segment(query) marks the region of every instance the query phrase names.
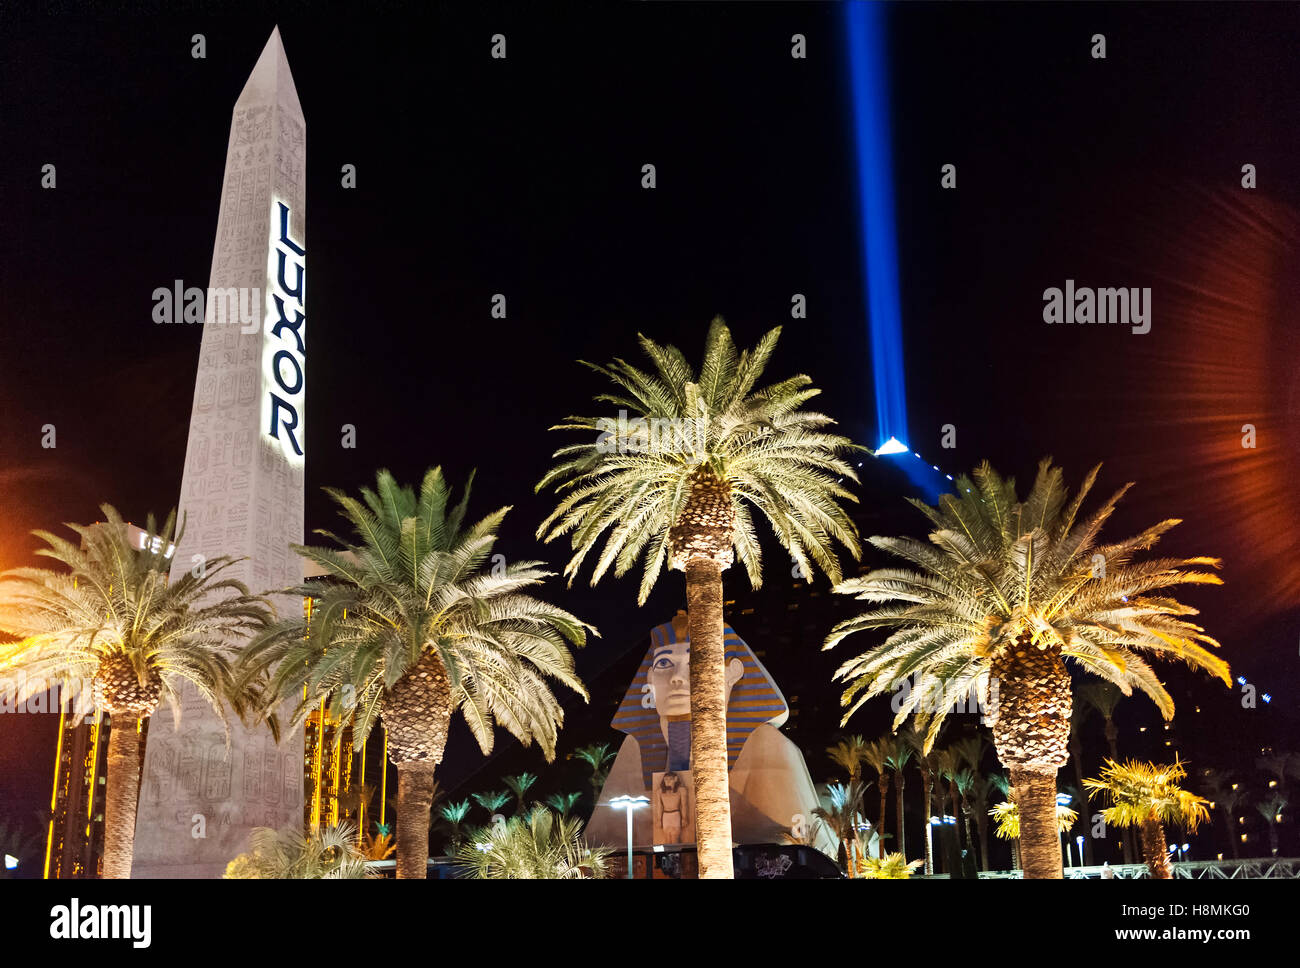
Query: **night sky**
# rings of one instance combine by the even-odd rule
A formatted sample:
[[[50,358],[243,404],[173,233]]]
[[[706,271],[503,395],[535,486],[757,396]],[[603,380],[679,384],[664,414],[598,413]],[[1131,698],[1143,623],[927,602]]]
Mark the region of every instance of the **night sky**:
[[[138,522],[177,503],[201,329],[151,321],[155,287],[207,284],[232,107],[274,24],[279,24],[307,124],[308,369],[307,529],[337,525],[322,485],[354,490],[385,466],[410,483],[437,463],[457,482],[478,468],[472,512],[510,504],[500,551],[563,566],[568,546],[539,546],[531,536],[550,504],[531,490],[566,437],[545,430],[568,413],[594,413],[602,384],[575,361],[637,357],[637,331],[699,357],[708,319],[721,313],[745,346],[774,324],[786,325],[769,376],[807,372],[825,392],[816,403],[863,444],[876,439],[842,15],[821,4],[615,4],[408,8],[399,5],[251,7],[177,4],[141,15],[0,12],[0,568],[32,563],[30,530],[95,519],[104,500]],[[1107,533],[1125,535],[1168,516],[1186,519],[1161,549],[1224,557],[1225,587],[1187,591],[1237,673],[1274,695],[1271,714],[1293,723],[1300,634],[1300,568],[1294,554],[1300,443],[1297,307],[1300,274],[1300,9],[1292,5],[914,5],[891,9],[889,40],[897,223],[910,445],[952,474],[985,459],[1027,484],[1040,457],[1055,456],[1073,485],[1094,462],[1105,461],[1098,493],[1137,481]],[[676,573],[638,610],[635,577],[569,592],[555,579],[549,594],[602,631],[579,660],[584,676],[636,665],[648,631],[684,602]],[[0,815],[28,816],[47,797],[55,729],[50,717],[0,721]],[[1077,285],[1153,287],[1152,331],[1044,324],[1043,289]],[[859,496],[892,533],[923,534],[904,475],[869,463]],[[604,677],[589,709],[569,702],[573,738],[614,738],[605,728],[627,680]],[[467,731],[457,727],[442,778],[453,789],[483,765]],[[499,764],[540,770],[541,756],[501,737]],[[1220,688],[1225,736],[1253,715]],[[507,59],[490,59],[491,34],[507,35]],[[807,296],[808,318],[790,319],[792,294]],[[957,165],[957,189],[940,188],[942,164]],[[492,294],[507,296],[507,319],[490,318]],[[807,36],[807,59],[791,59],[793,33]],[[57,165],[57,188],[41,189],[43,164]],[[956,426],[957,447],[940,449],[941,425]],[[644,163],[657,166],[657,188],[640,188]],[[342,165],[357,166],[357,188],[340,187]],[[1093,33],[1106,35],[1106,59],[1090,57]],[[356,425],[357,448],[340,446],[342,424]],[[191,58],[192,34],[206,35],[206,59]],[[1242,165],[1256,166],[1257,189],[1242,188]],[[41,448],[44,424],[56,425],[57,448]],[[1241,447],[1245,423],[1256,427],[1256,448]],[[741,631],[761,647],[761,621]],[[787,559],[767,543],[776,574]]]

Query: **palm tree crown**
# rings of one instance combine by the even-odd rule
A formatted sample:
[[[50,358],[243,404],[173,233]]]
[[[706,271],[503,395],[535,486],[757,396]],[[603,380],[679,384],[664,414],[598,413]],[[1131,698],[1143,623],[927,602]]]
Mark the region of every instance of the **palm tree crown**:
[[[449,703],[459,709],[485,754],[492,748],[494,724],[499,724],[527,745],[536,740],[550,760],[564,712],[546,680],[555,679],[587,698],[567,645],[583,645],[590,626],[563,610],[524,593],[552,573],[539,569],[540,562],[524,561],[486,567],[507,509],[501,508],[469,527],[464,524],[472,476],[459,503],[450,507],[450,489],[438,467],[427,473],[418,494],[397,485],[389,471],[379,471],[375,490],[361,489],[362,501],[326,488],[355,532],[354,542],[318,530],[343,548],[293,546],[297,552],[327,569],[328,581],[291,588],[292,593],[317,600],[310,616],[282,622],[261,634],[245,652],[245,681],[269,671],[262,706],[268,712],[287,698],[298,701],[290,720],[296,727],[324,697],[351,728],[358,750],[380,713],[384,713],[395,762],[440,759],[447,732],[426,739],[424,716],[408,726],[407,720],[407,697],[402,690],[417,674],[434,680],[445,676]]]
[[[112,713],[138,718],[150,715],[165,700],[179,719],[181,705],[177,691],[183,682],[193,686],[225,720],[224,699],[233,699],[231,667],[232,645],[265,623],[272,613],[264,599],[252,595],[241,582],[223,575],[237,560],[223,555],[169,581],[170,549],[179,542],[174,511],[159,529],[150,515],[145,532],[155,538],[139,549],[130,542],[126,523],[110,504],[101,506],[106,522],[90,525],[67,524],[81,539],[79,545],[42,530],[33,533],[48,545],[35,552],[65,565],[67,572],[22,567],[0,574],[0,631],[21,637],[19,642],[0,645],[0,669],[21,670],[25,675],[24,693],[95,677],[96,705]]]
[[[593,585],[613,566],[616,577],[626,574],[644,554],[645,561],[638,601],[643,604],[666,563],[679,569],[693,549],[680,531],[712,530],[725,564],[738,557],[755,589],[761,585],[761,552],[751,512],[764,516],[807,579],[813,562],[836,582],[842,576],[832,542],[841,541],[857,558],[860,550],[855,527],[837,501],[857,498],[840,484],[843,478],[856,481],[855,470],[839,456],[853,446],[848,439],[825,432],[835,422],[823,414],[802,410],[802,404],[820,393],[803,374],[754,390],[776,345],[781,328],[769,330],[753,350],[737,351],[727,325],[717,317],[708,330],[702,366],[696,373],[679,350],[640,336],[640,344],[654,367],[650,373],[620,359],[607,366],[585,364],[617,385],[618,391],[597,396],[596,401],[621,409],[620,418],[572,416],[554,429],[594,432],[598,438],[557,450],[558,463],[537,486],[538,491],[554,485],[562,499],[536,533],[548,541],[571,532],[574,554],[564,570],[572,582],[587,555],[604,542],[591,578]],[[681,520],[689,504],[702,509],[699,520]]]
[[[1162,592],[1177,584],[1222,584],[1216,574],[1198,569],[1220,565],[1214,558],[1137,560],[1137,553],[1149,549],[1179,521],[1167,519],[1124,541],[1099,545],[1098,534],[1129,485],[1124,486],[1084,519],[1077,516],[1100,468],[1093,468],[1069,504],[1060,469],[1043,460],[1027,500],[1018,502],[1013,479],[1003,479],[986,463],[957,481],[957,495],[942,495],[936,508],[912,500],[934,525],[929,544],[908,538],[871,537],[871,544],[911,562],[917,569],[885,568],[845,582],[836,589],[878,606],[837,626],[824,644],[829,649],[854,632],[880,628],[895,629],[882,644],[842,664],[836,676],[849,683],[843,697],[846,721],[868,698],[907,686],[894,723],[914,714],[931,745],[951,707],[973,693],[988,704],[1001,760],[1064,764],[1069,715],[1069,680],[1058,660],[1068,659],[1130,694],[1135,687],[1149,695],[1167,719],[1173,717],[1174,703],[1143,655],[1180,659],[1231,684],[1227,663],[1205,648],[1219,644],[1186,618],[1198,612]],[[1023,720],[1041,715],[1045,700],[1054,707],[1057,729],[1046,737],[1032,735],[1043,727]],[[1019,749],[1008,748],[1006,726],[1020,727]],[[999,680],[1001,696],[989,696],[989,675]],[[1014,718],[998,730],[999,711]],[[1024,687],[1035,687],[1041,695],[1017,695]]]

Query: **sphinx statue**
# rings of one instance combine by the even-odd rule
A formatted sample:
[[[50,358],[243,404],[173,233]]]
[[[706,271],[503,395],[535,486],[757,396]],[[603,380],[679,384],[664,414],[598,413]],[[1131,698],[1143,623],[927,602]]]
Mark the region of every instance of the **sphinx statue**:
[[[585,835],[590,843],[625,848],[628,841],[624,811],[607,805],[613,798],[624,795],[648,797],[651,807],[633,812],[633,844],[641,848],[694,843],[690,754],[689,642],[684,611],[651,631],[649,648],[612,721],[613,727],[626,734],[600,794]],[[727,741],[733,840],[738,844],[808,843],[834,858],[838,846],[833,833],[813,816],[819,799],[800,749],[779,731],[790,715],[788,706],[777,686],[745,641],[729,625],[724,630],[727,691]]]

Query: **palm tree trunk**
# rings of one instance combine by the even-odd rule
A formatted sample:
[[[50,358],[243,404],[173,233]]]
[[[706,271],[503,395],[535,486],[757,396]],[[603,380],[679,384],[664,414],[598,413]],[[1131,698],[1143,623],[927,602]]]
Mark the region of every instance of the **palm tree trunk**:
[[[1232,826],[1230,812],[1220,807],[1220,813],[1228,843],[1230,847],[1232,856],[1234,860],[1240,859],[1239,844],[1239,839],[1235,834]]]
[[[906,860],[905,839],[904,794],[905,777],[900,769],[897,775],[896,792],[897,830],[898,851]]]
[[[1047,769],[1013,766],[1009,770],[1014,799],[1019,811],[1020,821],[1020,852],[1025,879],[1063,879],[1063,865],[1056,818],[1056,796],[1055,769]]]
[[[1173,875],[1168,855],[1163,825],[1158,820],[1148,819],[1141,823],[1141,843],[1145,861],[1152,878],[1159,879],[1172,879]]]
[[[694,556],[685,568],[690,652],[691,730],[691,758],[694,787],[697,853],[700,879],[729,879],[733,877],[732,846],[727,741],[724,626],[721,566],[716,560]]]
[[[985,872],[990,871],[989,846],[989,827],[987,811],[983,808],[987,806],[987,802],[981,805],[981,809],[976,815],[976,823],[980,845],[980,851],[981,869]]]
[[[140,777],[139,737],[136,720],[124,714],[115,715],[111,714],[106,774],[103,869],[102,878],[107,879],[129,879],[131,875]]]
[[[879,821],[877,826],[878,848],[878,859],[884,860],[885,852],[884,839],[889,781],[888,775],[882,771],[879,776],[880,798],[880,806]]]
[[[934,862],[932,825],[930,821],[932,805],[931,791],[933,779],[929,771],[922,769],[923,795],[923,818],[925,841],[924,871],[928,875],[934,874]]]
[[[1118,763],[1119,757],[1117,742],[1118,731],[1112,716],[1106,715],[1104,725],[1104,731],[1112,761]],[[1132,828],[1121,828],[1121,843],[1123,860],[1125,864],[1135,863],[1134,839],[1137,832]]]
[[[398,771],[397,832],[397,852],[396,875],[398,879],[425,879],[427,875],[429,828],[431,809],[435,791],[434,766],[426,761],[414,761],[396,764]]]
[[[1021,869],[1020,856],[1020,842],[1018,837],[1010,842],[1012,855],[1012,869]]]

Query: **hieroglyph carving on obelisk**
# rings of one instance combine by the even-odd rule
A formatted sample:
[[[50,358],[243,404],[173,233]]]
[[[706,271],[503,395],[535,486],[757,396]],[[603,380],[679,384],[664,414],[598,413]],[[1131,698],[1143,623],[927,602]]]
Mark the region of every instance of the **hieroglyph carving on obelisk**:
[[[188,523],[173,559],[173,577],[221,554],[246,559],[229,571],[257,593],[301,583],[302,561],[288,546],[303,541],[306,322],[305,123],[277,27],[234,106],[179,507]],[[246,728],[232,716],[230,746],[217,716],[198,695],[186,693],[179,730],[165,708],[150,723],[137,826],[133,874],[137,877],[220,877],[228,861],[246,849],[248,833],[257,826],[281,828],[303,824],[303,733],[277,746],[267,728]],[[230,296],[263,308],[257,325],[247,324],[227,304]],[[280,597],[274,603],[282,615],[303,605]]]

